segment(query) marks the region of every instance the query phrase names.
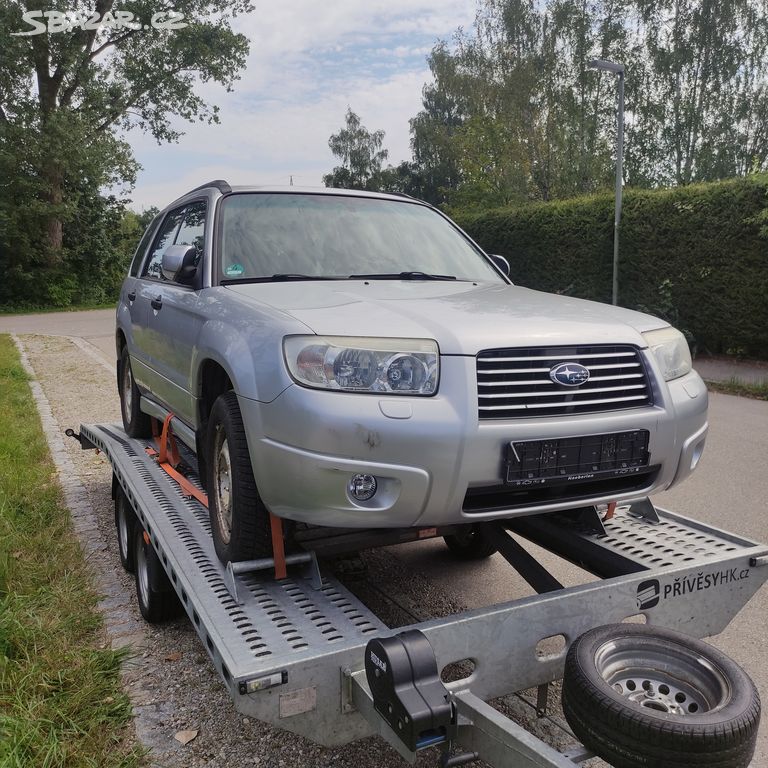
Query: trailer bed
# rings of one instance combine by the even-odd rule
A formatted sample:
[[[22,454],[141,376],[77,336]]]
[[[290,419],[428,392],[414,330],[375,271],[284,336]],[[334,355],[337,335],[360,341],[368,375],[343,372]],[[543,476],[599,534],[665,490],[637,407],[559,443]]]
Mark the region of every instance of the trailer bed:
[[[291,568],[288,578],[277,582],[264,573],[236,576],[236,596],[229,584],[232,576],[215,555],[206,508],[193,498],[187,498],[146,450],[150,442],[131,439],[116,425],[82,425],[81,440],[108,456],[116,479],[150,537],[185,610],[239,711],[329,746],[346,743],[379,732],[411,760],[389,728],[374,712],[363,671],[364,649],[369,640],[403,631],[389,628],[337,580],[325,574],[315,589],[310,574]],[[601,523],[571,516],[540,516],[516,521],[511,529],[601,577],[598,581],[563,589],[549,588],[541,594],[413,625],[431,642],[439,667],[471,658],[474,668],[469,678],[448,684],[461,710],[470,699],[478,718],[494,721],[491,713],[478,711],[488,699],[551,682],[562,675],[565,650],[547,656],[536,650],[542,639],[562,635],[567,642],[596,626],[642,615],[646,621],[704,637],[721,632],[768,577],[768,547],[679,515],[642,506],[618,509],[613,519]],[[557,757],[542,746],[518,765],[573,765],[573,758]],[[198,483],[192,466],[187,473],[192,483]]]

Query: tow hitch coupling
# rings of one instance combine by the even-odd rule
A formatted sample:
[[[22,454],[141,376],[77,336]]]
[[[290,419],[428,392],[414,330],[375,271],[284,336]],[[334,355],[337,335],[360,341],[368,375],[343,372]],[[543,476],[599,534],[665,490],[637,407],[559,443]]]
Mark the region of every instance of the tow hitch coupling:
[[[425,635],[418,630],[410,630],[391,637],[374,639],[368,642],[365,653],[365,670],[375,709],[411,752],[449,741],[453,717],[453,709],[448,691],[439,676],[435,654]]]

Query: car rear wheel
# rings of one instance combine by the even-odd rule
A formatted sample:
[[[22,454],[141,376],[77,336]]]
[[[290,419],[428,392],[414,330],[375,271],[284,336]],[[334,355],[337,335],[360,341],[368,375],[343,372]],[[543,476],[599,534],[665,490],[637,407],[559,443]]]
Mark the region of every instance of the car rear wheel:
[[[683,634],[659,627],[632,624],[598,626],[573,642],[566,659],[562,699],[564,713],[575,734],[588,748],[617,768],[747,768],[754,752],[760,716],[760,701],[753,682],[736,663],[714,647]]]
[[[133,377],[130,357],[127,346],[124,346],[121,352],[118,370],[119,392],[121,407],[121,412],[124,428],[129,437],[136,438],[150,438],[152,433],[150,417],[140,410],[140,393]]]
[[[269,513],[260,498],[255,482],[241,413],[235,392],[229,391],[218,397],[212,409],[208,426],[206,462],[209,511],[213,538],[217,556],[224,563],[272,556],[271,531]]]
[[[451,553],[456,557],[463,560],[477,560],[487,558],[498,551],[497,546],[491,539],[487,526],[480,524],[465,525],[454,534],[445,536],[444,540]]]

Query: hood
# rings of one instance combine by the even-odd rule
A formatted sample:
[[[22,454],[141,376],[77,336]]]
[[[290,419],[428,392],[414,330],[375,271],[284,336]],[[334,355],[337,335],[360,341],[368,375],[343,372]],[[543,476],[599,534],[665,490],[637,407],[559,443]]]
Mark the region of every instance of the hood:
[[[610,343],[625,343],[646,346],[639,333],[667,326],[666,322],[652,316],[619,307],[536,291],[512,285],[433,281],[312,281],[231,285],[225,287],[252,301],[275,308],[295,318],[319,335],[424,338],[437,340],[442,354],[475,356],[481,350],[492,348]]]

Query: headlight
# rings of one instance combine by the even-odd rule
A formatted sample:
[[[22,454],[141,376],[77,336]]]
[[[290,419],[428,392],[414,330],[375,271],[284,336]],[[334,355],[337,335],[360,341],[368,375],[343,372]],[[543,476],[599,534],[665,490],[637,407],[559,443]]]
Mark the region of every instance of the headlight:
[[[644,337],[656,359],[665,381],[669,381],[680,377],[692,371],[692,361],[687,341],[681,332],[671,326],[661,329],[644,333]]]
[[[290,373],[297,383],[314,388],[360,392],[413,395],[432,395],[437,391],[439,376],[439,349],[434,340],[349,337],[289,336],[284,339],[284,356]]]

